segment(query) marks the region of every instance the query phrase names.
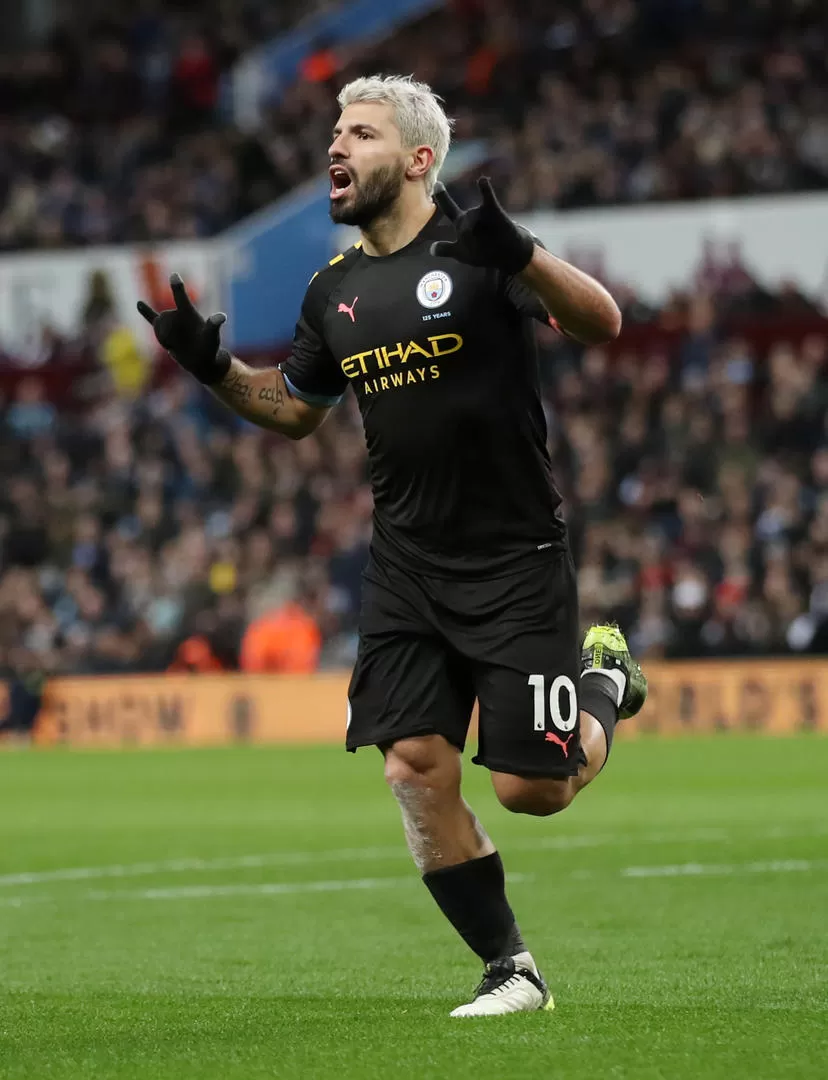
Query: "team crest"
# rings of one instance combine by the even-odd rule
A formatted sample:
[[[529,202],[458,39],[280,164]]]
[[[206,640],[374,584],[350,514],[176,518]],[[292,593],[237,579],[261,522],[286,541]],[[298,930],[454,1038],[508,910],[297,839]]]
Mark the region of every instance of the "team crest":
[[[421,278],[417,286],[416,293],[417,299],[421,306],[428,308],[435,308],[441,306],[447,302],[451,295],[453,286],[452,280],[448,274],[439,270],[435,270],[428,273]]]

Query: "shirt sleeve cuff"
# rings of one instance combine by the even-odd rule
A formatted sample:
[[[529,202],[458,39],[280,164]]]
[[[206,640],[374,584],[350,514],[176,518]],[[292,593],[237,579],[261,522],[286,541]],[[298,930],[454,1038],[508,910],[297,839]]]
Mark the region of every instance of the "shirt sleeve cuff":
[[[284,371],[282,371],[283,377],[286,385],[291,395],[308,404],[321,407],[332,407],[339,403],[343,398],[345,394],[333,395],[314,394],[299,390]]]

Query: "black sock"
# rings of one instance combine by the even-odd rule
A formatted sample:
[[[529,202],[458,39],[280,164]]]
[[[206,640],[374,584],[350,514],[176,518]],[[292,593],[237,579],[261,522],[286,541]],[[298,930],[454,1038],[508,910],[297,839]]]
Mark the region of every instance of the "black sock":
[[[499,852],[453,866],[428,872],[423,875],[423,880],[444,914],[471,949],[485,962],[524,951],[525,947],[513,913],[505,894],[505,874]]]
[[[579,695],[580,708],[596,718],[605,732],[608,756],[610,750],[615,727],[618,721],[619,709],[617,702],[619,690],[617,684],[607,675],[599,671],[586,670],[581,677]]]

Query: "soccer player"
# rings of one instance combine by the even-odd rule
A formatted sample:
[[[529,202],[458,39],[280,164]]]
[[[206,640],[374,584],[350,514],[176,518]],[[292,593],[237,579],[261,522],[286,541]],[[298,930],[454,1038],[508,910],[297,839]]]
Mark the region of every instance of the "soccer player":
[[[240,416],[297,440],[314,431],[350,387],[357,398],[365,427],[374,499],[373,541],[364,583],[358,656],[349,689],[346,749],[377,745],[384,756],[386,779],[398,801],[410,854],[440,909],[486,967],[473,1001],[454,1010],[453,1016],[480,1016],[552,1008],[550,992],[525,944],[506,896],[502,859],[461,794],[461,759],[475,699],[479,707],[479,747],[475,762],[488,768],[498,800],[511,812],[546,816],[562,810],[604,767],[618,719],[638,712],[646,695],[645,678],[616,627],[592,626],[580,651],[576,578],[550,467],[532,324],[546,321],[585,344],[616,337],[621,317],[613,299],[596,281],[554,256],[504,213],[487,179],[480,179],[481,204],[462,211],[436,179],[449,147],[451,126],[431,89],[407,77],[356,78],[339,93],[341,112],[330,147],[330,214],[335,222],[358,226],[362,240],[315,274],[307,288],[290,356],[279,368],[251,369],[220,345],[221,312],[204,319],[191,304],[180,276],[170,279],[176,307],[158,314],[141,301],[138,307],[172,357]]]

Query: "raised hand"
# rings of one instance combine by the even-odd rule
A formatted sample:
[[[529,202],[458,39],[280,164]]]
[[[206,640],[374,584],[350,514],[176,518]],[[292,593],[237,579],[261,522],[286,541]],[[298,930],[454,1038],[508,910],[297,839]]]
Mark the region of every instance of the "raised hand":
[[[173,273],[169,279],[176,307],[157,312],[144,301],[138,301],[137,310],[152,326],[159,344],[166,349],[177,363],[206,385],[218,383],[225,377],[230,368],[231,358],[229,351],[221,346],[220,328],[227,319],[223,312],[212,314],[206,320],[193,305],[179,274]]]
[[[430,250],[432,255],[451,258],[474,266],[495,267],[512,276],[525,269],[532,257],[535,241],[531,233],[511,220],[499,203],[487,176],[478,180],[482,202],[468,210],[462,210],[449,194],[441,182],[435,186],[434,201],[447,218],[456,226],[457,241],[438,241],[432,244]]]

